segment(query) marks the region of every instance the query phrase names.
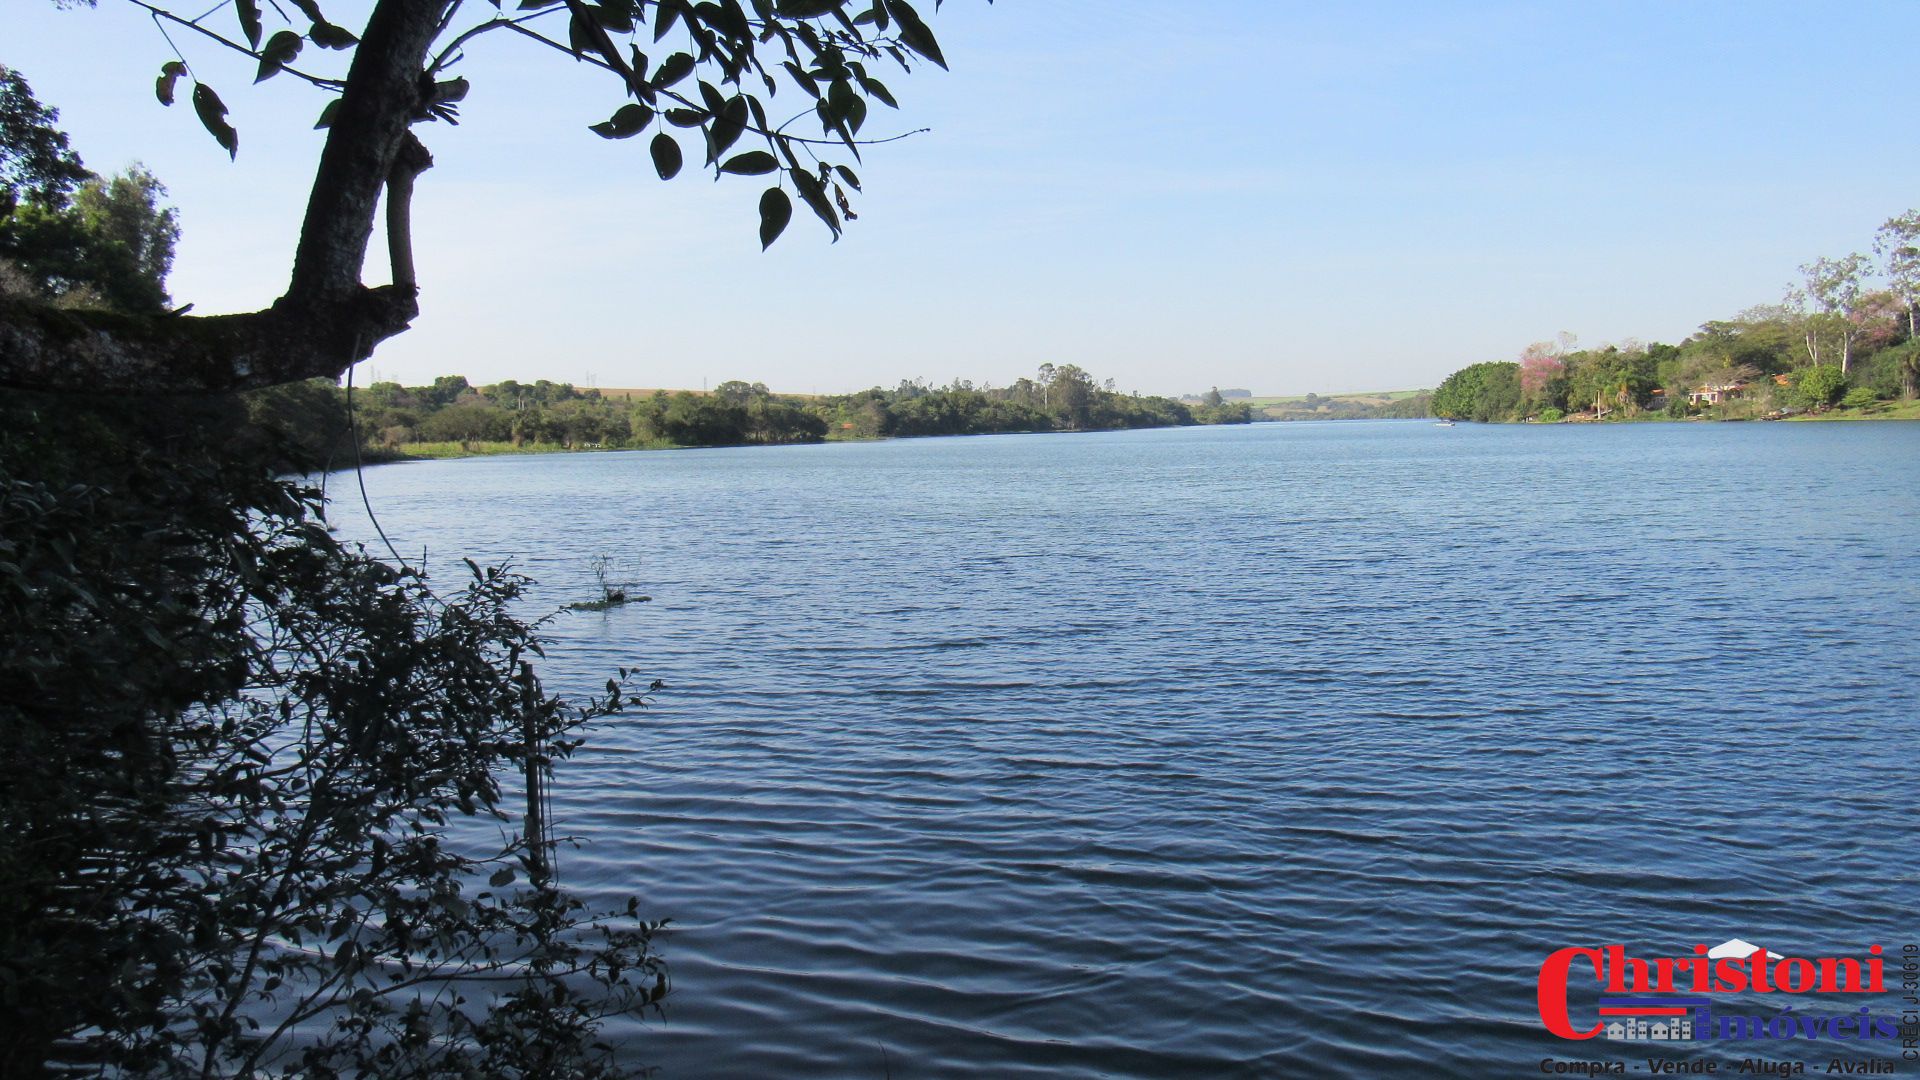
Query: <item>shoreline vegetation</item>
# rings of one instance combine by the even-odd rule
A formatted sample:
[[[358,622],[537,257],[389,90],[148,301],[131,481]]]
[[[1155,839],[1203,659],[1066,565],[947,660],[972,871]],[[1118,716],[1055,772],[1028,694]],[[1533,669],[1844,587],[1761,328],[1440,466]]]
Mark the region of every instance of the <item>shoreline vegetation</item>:
[[[426,387],[380,382],[351,392],[321,379],[249,394],[249,419],[325,461],[373,463],[425,459],[552,452],[772,445],[922,436],[1118,430],[1252,422],[1249,403],[1224,399],[1216,389],[1197,401],[1122,393],[1075,365],[1048,365],[1006,387],[978,386],[961,380],[939,388],[920,381],[832,396],[776,394],[760,383],[728,381],[710,391],[602,390],[540,380],[530,385],[511,380],[476,388],[461,376],[442,376]]]
[[[1839,258],[1819,258],[1799,266],[1800,280],[1789,284],[1781,302],[1751,307],[1727,320],[1708,321],[1678,345],[1633,341],[1582,350],[1571,333],[1527,346],[1516,360],[1476,363],[1451,374],[1434,393],[1430,405],[1435,416],[1459,420],[1542,423],[1662,420],[1920,419],[1920,211],[1911,210],[1884,223],[1873,240],[1879,263],[1858,252]]]
[[[1794,375],[1711,405],[1674,410],[1648,407],[1523,416],[1498,411],[1523,365],[1494,362],[1457,371],[1440,389],[1281,397],[1219,390],[1179,399],[1094,389],[1084,400],[1071,388],[1050,409],[1041,382],[1024,379],[1007,388],[977,388],[962,381],[942,388],[915,381],[843,395],[777,394],[760,384],[724,383],[712,391],[578,388],[567,383],[509,381],[475,388],[462,376],[443,376],[428,387],[381,383],[354,392],[351,413],[344,389],[322,381],[277,388],[249,397],[251,420],[336,467],[499,456],[804,444],[963,435],[1104,431],[1244,423],[1441,418],[1496,423],[1648,422],[1682,420],[1920,420],[1920,400],[1862,393],[1856,381],[1830,404],[1805,401]],[[1673,347],[1629,345],[1566,355],[1570,367],[1619,356],[1631,364]]]
[[[1889,219],[1874,237],[1879,264],[1860,253],[1805,263],[1780,302],[1750,307],[1729,319],[1708,321],[1679,344],[1624,342],[1583,349],[1569,332],[1525,347],[1516,361],[1482,361],[1453,372],[1434,390],[1260,398],[1241,388],[1176,398],[1123,393],[1074,364],[1041,364],[1036,373],[1002,388],[959,380],[938,388],[918,379],[842,395],[779,395],[760,382],[727,381],[709,391],[583,389],[546,380],[474,386],[463,376],[447,374],[422,387],[382,381],[352,393],[322,378],[248,394],[248,418],[312,460],[367,463],[544,452],[775,445],[905,437],[1118,430],[1274,421],[1435,417],[1482,422],[1558,423],[1709,420],[1920,419],[1920,210]]]
[[[1043,389],[1037,406],[1021,404],[1029,379],[999,390],[960,383],[936,388],[916,381],[839,396],[776,394],[759,384],[725,383],[711,391],[578,388],[564,383],[471,385],[461,376],[443,376],[427,387],[382,383],[354,392],[351,412],[345,390],[324,381],[281,387],[247,397],[252,426],[272,431],[304,460],[330,460],[333,467],[500,456],[802,444],[963,435],[1104,431],[1227,424],[1439,417],[1497,423],[1647,422],[1681,420],[1920,420],[1920,400],[1867,397],[1855,386],[1834,403],[1792,408],[1794,384],[1782,380],[1775,394],[1753,393],[1712,406],[1673,411],[1647,408],[1522,416],[1502,415],[1485,403],[1508,395],[1499,382],[1520,365],[1493,363],[1462,369],[1437,391],[1416,390],[1280,397],[1228,391],[1175,399],[1097,390],[1082,414],[1070,403],[1047,409]],[[1629,353],[1609,347],[1597,354]]]

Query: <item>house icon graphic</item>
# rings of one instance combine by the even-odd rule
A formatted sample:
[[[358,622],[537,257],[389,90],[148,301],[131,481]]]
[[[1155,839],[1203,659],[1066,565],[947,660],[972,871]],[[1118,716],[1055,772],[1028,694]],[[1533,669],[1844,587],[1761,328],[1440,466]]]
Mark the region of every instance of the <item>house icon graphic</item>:
[[[1610,1040],[1625,1041],[1690,1041],[1694,1039],[1692,1017],[1659,1018],[1650,1024],[1642,1018],[1634,1018],[1624,1021],[1616,1020],[1608,1024],[1604,1030],[1605,1037]]]

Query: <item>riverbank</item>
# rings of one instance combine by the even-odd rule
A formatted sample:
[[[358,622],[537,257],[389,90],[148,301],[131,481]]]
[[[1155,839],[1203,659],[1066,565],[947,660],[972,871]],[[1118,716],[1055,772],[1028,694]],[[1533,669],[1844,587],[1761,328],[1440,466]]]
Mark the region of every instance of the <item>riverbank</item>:
[[[806,445],[802,444],[721,444],[713,446],[695,446],[658,440],[614,446],[569,446],[548,442],[513,443],[500,441],[415,443],[365,452],[364,465],[507,456],[724,448],[728,446],[778,445]],[[1920,421],[1920,399],[1912,401],[1881,401],[1859,408],[1834,407],[1822,412],[1779,418],[1796,422],[1853,421]],[[1598,421],[1607,424],[1724,423],[1760,422],[1762,418],[1669,417],[1663,414],[1643,414],[1629,419]],[[819,443],[871,442],[920,439],[933,436],[858,436],[836,435],[825,438]],[[1293,418],[1292,422],[1365,418],[1322,416]],[[1076,434],[1070,431],[1038,432],[1038,434]],[[1572,419],[1554,423],[1581,423]]]
[[[807,442],[686,444],[662,440],[632,441],[617,445],[591,445],[569,446],[548,442],[529,442],[522,444],[500,441],[406,443],[391,447],[369,448],[363,452],[361,464],[369,465],[495,457],[675,450],[718,449],[781,445],[785,446],[883,442],[998,434],[1086,434],[1091,432],[1067,429],[1048,431],[970,432],[947,435],[869,435],[835,434]],[[1094,429],[1095,430],[1160,430],[1164,428]]]
[[[1898,420],[1920,420],[1920,399],[1903,401],[1877,401],[1863,407],[1851,408],[1837,406],[1821,413],[1797,415],[1788,419],[1796,421]]]
[[[551,442],[529,442],[517,444],[509,441],[480,441],[469,443],[449,441],[402,444],[379,452],[369,451],[366,457],[368,463],[456,459],[476,457],[533,455],[563,453],[588,453],[621,450],[656,450],[686,448],[661,439],[616,446],[569,446]]]

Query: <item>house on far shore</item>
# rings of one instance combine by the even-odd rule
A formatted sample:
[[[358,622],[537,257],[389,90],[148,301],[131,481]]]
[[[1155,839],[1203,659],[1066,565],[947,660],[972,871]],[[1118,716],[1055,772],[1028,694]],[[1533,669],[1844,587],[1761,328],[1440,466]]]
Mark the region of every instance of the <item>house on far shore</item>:
[[[1737,382],[1726,384],[1708,384],[1688,393],[1689,402],[1696,406],[1717,406],[1726,401],[1742,397],[1747,384]]]
[[[1670,399],[1666,390],[1662,388],[1656,388],[1650,392],[1646,411],[1655,413],[1664,412],[1668,405]]]

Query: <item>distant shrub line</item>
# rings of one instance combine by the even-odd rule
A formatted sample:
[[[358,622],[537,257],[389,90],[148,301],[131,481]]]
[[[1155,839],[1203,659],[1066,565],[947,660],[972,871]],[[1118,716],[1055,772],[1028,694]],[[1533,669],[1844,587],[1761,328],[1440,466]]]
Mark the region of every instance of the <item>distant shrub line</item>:
[[[708,393],[657,391],[637,398],[543,380],[528,384],[510,380],[476,388],[463,376],[444,376],[423,387],[381,381],[352,393],[350,416],[347,392],[324,381],[281,387],[252,395],[254,420],[309,448],[325,448],[336,462],[418,456],[519,451],[797,444],[837,438],[873,438],[1030,432],[1107,430],[1250,422],[1252,412],[1244,402],[1223,401],[1193,406],[1170,398],[1120,393],[1073,365],[1043,365],[1037,376],[1005,387],[978,386],[961,380],[940,388],[919,380],[843,395],[812,397],[776,395],[763,384],[729,380]]]

